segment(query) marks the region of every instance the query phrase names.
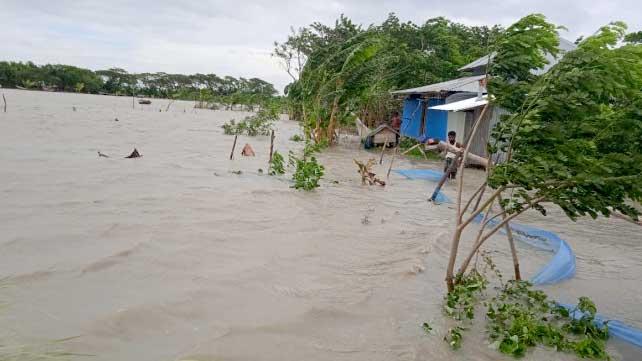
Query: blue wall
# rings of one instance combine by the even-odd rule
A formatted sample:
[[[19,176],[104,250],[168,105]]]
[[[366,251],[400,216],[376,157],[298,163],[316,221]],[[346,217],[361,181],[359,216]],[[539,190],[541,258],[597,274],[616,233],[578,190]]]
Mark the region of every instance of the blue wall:
[[[428,138],[432,138],[441,140],[445,141],[447,137],[447,118],[448,112],[440,110],[434,110],[428,109],[426,116],[426,131],[425,133]],[[433,98],[429,100],[428,107],[440,105],[445,103],[445,99],[439,99]]]
[[[400,132],[403,136],[415,138],[419,138],[422,134],[420,134],[421,128],[421,122],[422,108],[421,104],[422,100],[417,98],[406,98],[404,101],[404,105],[402,117],[402,122]]]
[[[427,101],[414,97],[408,97],[404,101],[401,130],[401,134],[405,136],[417,139],[424,138],[433,138],[443,140],[447,138],[447,112],[443,111],[427,109],[426,114],[425,128],[422,133],[422,122],[421,118],[422,112],[422,102]],[[444,99],[432,98],[428,100],[428,107],[444,104]]]

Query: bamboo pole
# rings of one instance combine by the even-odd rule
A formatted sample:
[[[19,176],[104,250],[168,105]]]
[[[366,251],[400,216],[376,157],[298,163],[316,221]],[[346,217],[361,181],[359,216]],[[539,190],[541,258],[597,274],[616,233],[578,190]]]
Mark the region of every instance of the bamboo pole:
[[[382,146],[382,151],[380,157],[379,163],[381,166],[383,159],[384,153],[386,148],[386,144],[388,143],[384,142]]]
[[[401,154],[404,155],[408,153],[414,149],[422,145],[423,144],[420,143],[416,144],[410,148],[402,152]]]
[[[464,155],[460,154],[451,165],[451,167],[455,167],[457,163],[461,161],[462,169],[466,161],[462,161],[468,156],[468,154],[465,149],[469,149],[471,143],[486,111],[488,104],[486,104],[483,109],[481,113],[475,122],[473,129],[466,139],[465,143],[465,147]],[[431,201],[435,200],[441,188],[446,181],[450,172],[455,169],[449,167],[440,180],[431,197]],[[458,216],[460,210],[461,202],[458,198]],[[463,177],[463,170],[460,174],[460,179],[464,178]],[[453,265],[454,268],[454,262]]]
[[[275,136],[275,134],[274,130],[272,130],[270,139],[271,139],[270,145],[269,156],[268,172],[268,174],[271,168],[273,156],[273,148]]]
[[[6,114],[7,110],[7,104],[6,99],[4,93],[2,94],[4,105],[4,111]]]
[[[230,160],[234,159],[233,158],[233,156],[235,148],[237,141],[238,135],[235,135],[233,144],[232,149],[230,155]]]
[[[389,168],[387,172],[387,176],[386,179],[389,180],[389,176],[391,172],[391,168],[392,169],[396,154],[397,154],[399,148],[398,144],[395,148],[395,149],[392,156]]]

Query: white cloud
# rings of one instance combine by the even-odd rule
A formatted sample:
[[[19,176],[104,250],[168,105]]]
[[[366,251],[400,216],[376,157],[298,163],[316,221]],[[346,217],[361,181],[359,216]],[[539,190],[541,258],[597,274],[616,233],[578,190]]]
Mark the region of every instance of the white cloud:
[[[384,20],[389,12],[396,12],[402,19],[422,23],[431,17],[442,16],[471,25],[496,24],[507,25],[524,15],[534,12],[543,13],[552,21],[570,29],[564,36],[573,41],[578,35],[588,35],[609,21],[624,20],[634,31],[642,28],[642,4],[632,0],[604,2],[542,0],[538,1],[499,0],[467,1],[401,0],[397,1],[365,0],[304,1],[284,0],[263,1],[257,0],[236,1],[214,0],[187,1],[145,0],[133,1],[117,0],[56,1],[40,0],[3,0],[0,10],[0,32],[3,36],[0,59],[30,61],[38,63],[64,63],[96,69],[117,66],[133,71],[192,73],[196,72],[248,77],[259,77],[272,82],[281,89],[290,79],[270,54],[273,42],[285,39],[291,26],[300,27],[315,21],[331,24],[342,12],[355,21],[366,25]]]

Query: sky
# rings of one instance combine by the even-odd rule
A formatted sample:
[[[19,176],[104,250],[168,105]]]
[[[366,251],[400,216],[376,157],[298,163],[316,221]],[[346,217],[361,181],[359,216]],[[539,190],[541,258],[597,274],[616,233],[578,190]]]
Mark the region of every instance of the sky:
[[[220,76],[258,77],[273,83],[280,91],[290,80],[277,59],[271,56],[274,41],[284,41],[292,28],[298,28],[316,21],[330,24],[342,14],[361,24],[381,23],[392,11],[403,21],[410,20],[420,25],[430,18],[440,16],[469,25],[509,25],[524,15],[536,12],[546,15],[549,21],[568,28],[560,34],[571,41],[582,35],[590,35],[601,26],[615,20],[626,21],[630,31],[642,30],[642,0],[595,1],[587,0],[548,0],[528,1],[506,0],[466,1],[401,0],[393,1],[371,0],[298,1],[290,0],[248,0],[240,1],[218,0],[136,0],[0,0],[0,60],[31,61],[37,64],[56,63],[69,64],[94,70],[119,67],[131,72],[214,73]]]

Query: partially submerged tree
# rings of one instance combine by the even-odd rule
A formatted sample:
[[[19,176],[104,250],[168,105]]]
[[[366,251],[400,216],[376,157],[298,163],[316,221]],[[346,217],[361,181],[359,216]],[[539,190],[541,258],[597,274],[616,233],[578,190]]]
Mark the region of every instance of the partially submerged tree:
[[[531,208],[545,214],[548,205],[557,205],[572,219],[587,215],[596,218],[599,214],[609,217],[615,210],[635,220],[640,212],[626,202],[642,200],[642,44],[619,45],[625,34],[626,26],[619,22],[602,27],[596,34],[581,41],[576,49],[567,53],[545,74],[537,76],[533,70],[542,69],[546,64],[546,54],[557,55],[558,30],[541,15],[529,15],[507,29],[496,45],[496,54],[489,70],[489,91],[493,105],[503,107],[512,113],[502,118],[493,131],[488,151],[489,164],[486,180],[464,205],[462,199],[464,169],[462,164],[459,177],[456,224],[446,278],[449,293],[465,273],[471,261],[484,242],[515,218]],[[470,251],[455,274],[454,270],[462,232],[484,211],[485,215]],[[490,216],[493,203],[499,204],[500,211]],[[518,271],[517,257],[511,241],[512,254]],[[486,186],[491,188],[490,195],[483,197]],[[467,214],[468,209],[476,203],[480,205]]]

